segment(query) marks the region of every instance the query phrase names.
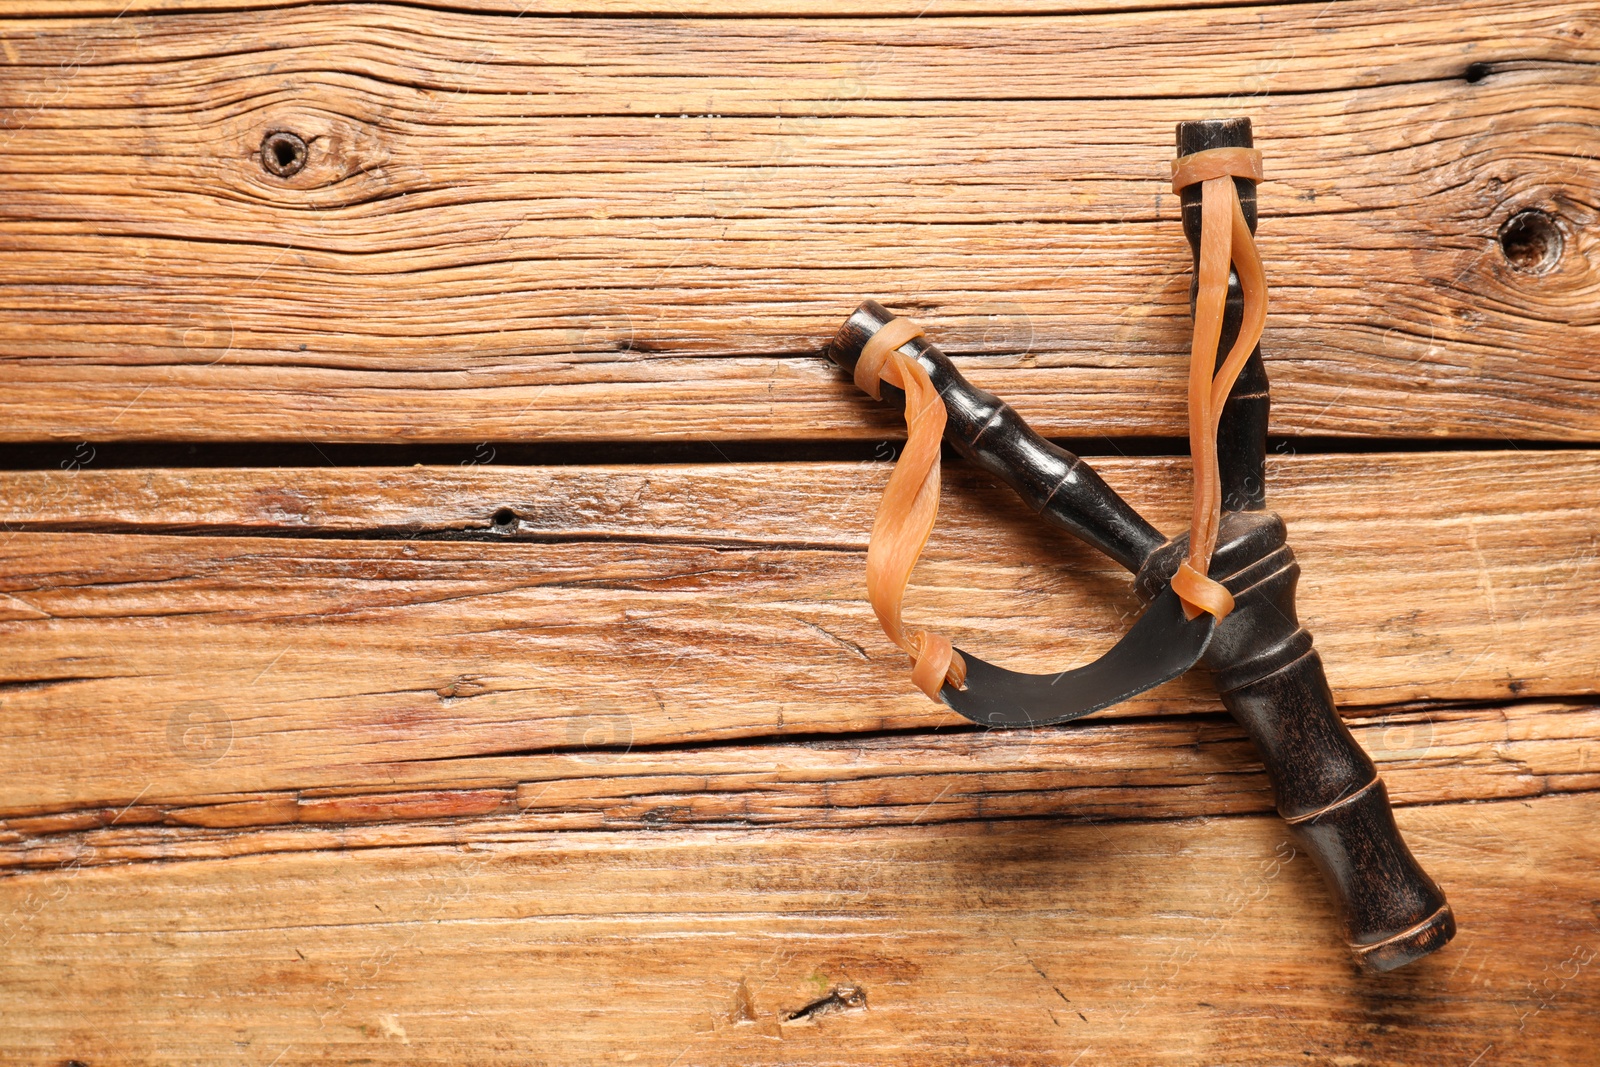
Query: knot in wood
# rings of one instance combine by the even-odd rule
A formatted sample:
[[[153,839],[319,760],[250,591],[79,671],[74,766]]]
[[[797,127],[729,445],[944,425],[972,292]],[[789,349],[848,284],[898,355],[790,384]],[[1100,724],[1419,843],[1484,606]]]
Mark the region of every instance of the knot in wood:
[[[260,151],[260,161],[266,171],[278,177],[285,178],[291,177],[302,170],[307,160],[308,148],[303,138],[292,131],[270,131],[262,140]]]

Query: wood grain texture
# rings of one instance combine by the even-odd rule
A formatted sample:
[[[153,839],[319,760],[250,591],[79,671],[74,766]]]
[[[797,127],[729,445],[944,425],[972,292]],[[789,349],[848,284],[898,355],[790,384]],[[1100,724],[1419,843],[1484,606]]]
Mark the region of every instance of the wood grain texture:
[[[0,614],[9,741],[0,756],[0,810],[73,808],[199,795],[419,781],[445,758],[948,726],[964,722],[911,689],[901,657],[878,633],[862,592],[865,541],[886,463],[655,468],[422,468],[309,471],[128,470],[6,473]],[[1269,474],[1303,568],[1301,607],[1346,709],[1594,695],[1597,629],[1596,455],[1586,452],[1278,457]],[[910,615],[1002,663],[1036,670],[1073,665],[1110,644],[1139,606],[1125,574],[1044,529],[1006,495],[956,469],[910,601]],[[1187,467],[1169,459],[1102,462],[1107,479],[1168,530],[1182,525]],[[1114,715],[1217,709],[1201,678],[1191,676],[1127,704]],[[500,507],[516,511],[517,533],[495,534],[489,524]],[[41,776],[28,768],[70,765],[73,773]]]
[[[360,790],[350,785],[271,792],[177,795],[163,782],[117,805],[20,812],[13,805],[0,822],[0,869],[7,872],[377,848],[454,845],[468,823],[477,841],[513,841],[529,831],[636,830],[773,827],[842,830],[1027,818],[1101,823],[1271,813],[1272,796],[1258,758],[1236,725],[1214,716],[1151,722],[1104,722],[1062,730],[976,732],[960,728],[883,736],[655,749],[601,744],[551,754],[447,759],[396,767],[389,781]],[[1470,709],[1404,709],[1352,718],[1355,737],[1376,762],[1397,807],[1600,791],[1600,706],[1528,704]]]
[[[891,426],[815,353],[862,296],[914,312],[972,376],[1054,435],[1180,434],[1188,259],[1164,177],[1173,122],[1215,112],[1252,116],[1269,163],[1260,240],[1275,292],[1267,339],[1277,433],[1595,439],[1600,386],[1591,363],[1600,286],[1594,129],[1599,25],[1590,4],[1416,3],[1397,21],[1390,5],[1374,1],[1049,16],[801,19],[517,18],[412,7],[313,5],[260,11],[5,20],[0,181],[0,438],[405,440],[873,437]],[[1549,274],[1513,271],[1495,235],[1524,209],[1548,211],[1565,242]],[[256,159],[261,137],[272,129],[296,129],[312,142],[308,167],[288,181],[267,176]]]
[[[0,1016],[0,1048],[13,1063],[124,1062],[599,1064],[942,1064],[1311,1063],[1407,1067],[1423,1062],[1576,1066],[1590,1061],[1600,1019],[1593,1011],[1600,938],[1595,892],[1597,797],[1403,809],[1401,825],[1449,891],[1464,921],[1457,943],[1409,969],[1378,978],[1354,974],[1305,857],[1295,855],[1276,819],[1251,817],[1103,827],[1009,822],[882,831],[707,831],[619,834],[523,834],[512,840],[479,841],[469,820],[451,845],[42,871],[0,879],[6,1013]]]
[[[0,1063],[34,1065],[382,1063],[1095,1067],[1099,1064],[1592,1067],[1600,954],[1599,451],[1528,446],[1600,440],[1599,12],[1593,3],[1173,0],[456,0],[363,4],[292,0],[16,0],[0,9],[0,441],[29,443],[6,467],[71,446],[62,470],[0,470]],[[1308,856],[1295,853],[1256,755],[1199,676],[1065,730],[979,731],[921,698],[862,598],[865,539],[900,428],[826,363],[819,348],[864,296],[915,315],[969,376],[1058,438],[1180,437],[1190,264],[1165,172],[1178,120],[1247,114],[1268,160],[1260,239],[1274,288],[1266,345],[1280,436],[1510,440],[1507,450],[1273,456],[1270,495],[1305,571],[1298,598],[1352,732],[1377,764],[1416,856],[1450,896],[1462,932],[1449,948],[1391,976],[1358,975]],[[1045,530],[1003,490],[957,462],[908,613],[1006,666],[1076,664],[1110,643],[1139,606],[1122,571]],[[449,466],[303,469],[225,469],[265,442],[407,444]],[[1093,461],[1110,483],[1168,532],[1186,525],[1187,462],[1158,457]],[[1561,245],[1541,273],[1516,268],[1498,235],[1526,210],[1544,211]],[[649,440],[770,441],[704,467],[656,462]],[[309,140],[308,166],[287,179],[265,173],[258,146],[275,129]],[[563,442],[536,467],[493,463],[498,442]],[[789,463],[844,438],[870,461]],[[107,469],[129,452],[218,468]]]
[[[525,0],[451,0],[447,3],[413,2],[405,6],[426,10],[484,13],[519,19],[629,15],[694,18],[795,17],[912,18],[989,15],[1079,15],[1121,11],[1173,11],[1234,6],[1238,0],[988,0],[824,0],[566,0],[542,0],[534,5]],[[6,13],[14,17],[86,17],[258,11],[306,6],[305,0],[9,0]]]

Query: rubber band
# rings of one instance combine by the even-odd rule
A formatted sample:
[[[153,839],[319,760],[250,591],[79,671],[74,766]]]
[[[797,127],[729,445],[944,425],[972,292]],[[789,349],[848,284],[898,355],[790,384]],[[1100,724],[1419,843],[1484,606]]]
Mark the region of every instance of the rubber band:
[[[876,331],[863,347],[854,372],[857,385],[876,398],[883,380],[905,392],[906,444],[892,472],[876,515],[868,547],[866,581],[868,598],[886,635],[912,658],[914,684],[934,700],[945,683],[959,688],[965,681],[966,664],[947,638],[924,630],[906,631],[902,617],[904,593],[936,520],[941,481],[940,452],[947,416],[946,407],[919,360],[901,349],[923,331],[908,319],[894,318]]]
[[[911,320],[903,318],[894,318],[873,334],[863,346],[854,371],[854,381],[857,386],[877,400],[881,400],[879,385],[884,364],[893,352],[915,338],[923,336],[923,330]]]
[[[1229,147],[1205,150],[1180,157],[1172,162],[1173,191],[1178,192],[1190,185],[1203,181],[1226,176],[1243,178],[1259,183],[1264,180],[1262,156],[1259,150],[1251,148]]]
[[[1267,292],[1264,271],[1233,178],[1264,180],[1260,151],[1246,148],[1217,148],[1186,155],[1172,162],[1174,192],[1201,182],[1201,233],[1188,391],[1190,445],[1194,483],[1189,552],[1171,582],[1191,619],[1206,611],[1220,620],[1234,608],[1232,594],[1207,574],[1220,529],[1222,501],[1217,446],[1218,423],[1231,388],[1260,339],[1265,323]],[[1219,368],[1216,361],[1228,291],[1230,267],[1237,270],[1243,296],[1243,316],[1238,337]]]
[[[1237,193],[1234,177],[1262,181],[1261,155],[1255,149],[1223,148],[1193,153],[1172,162],[1174,191],[1202,182],[1202,223],[1188,393],[1189,427],[1194,483],[1189,552],[1171,581],[1189,619],[1207,611],[1220,620],[1234,609],[1233,595],[1207,574],[1220,529],[1222,503],[1217,448],[1217,424],[1231,388],[1259,340],[1265,323],[1267,292],[1263,268]],[[867,596],[886,635],[913,659],[912,681],[933,700],[945,684],[960,688],[966,679],[966,663],[946,638],[924,630],[906,631],[902,616],[905,591],[936,520],[940,485],[940,450],[948,413],[925,368],[903,347],[924,333],[913,321],[896,317],[884,324],[864,342],[853,373],[857,386],[878,400],[884,380],[904,391],[907,438],[876,513],[867,556]],[[1238,337],[1219,367],[1217,360],[1231,268],[1237,270],[1244,299],[1243,317]]]

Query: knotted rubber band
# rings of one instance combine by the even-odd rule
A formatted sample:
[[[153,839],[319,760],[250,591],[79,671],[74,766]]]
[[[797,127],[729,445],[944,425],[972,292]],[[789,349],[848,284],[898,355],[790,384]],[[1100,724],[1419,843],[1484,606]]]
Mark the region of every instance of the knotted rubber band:
[[[1202,182],[1202,223],[1188,393],[1190,438],[1194,485],[1189,552],[1171,582],[1190,620],[1207,611],[1220,620],[1233,609],[1233,598],[1223,585],[1207,576],[1219,532],[1222,502],[1216,438],[1218,422],[1229,392],[1260,338],[1265,322],[1267,291],[1263,268],[1237,193],[1234,177],[1263,181],[1260,151],[1246,148],[1216,148],[1180,157],[1172,163],[1174,192]],[[1238,337],[1219,369],[1215,364],[1228,288],[1230,265],[1237,270],[1243,295],[1243,317]]]
[[[893,352],[914,339],[924,335],[922,329],[911,320],[903,318],[893,318],[871,336],[863,346],[854,371],[854,381],[857,386],[876,400],[881,400],[879,384],[885,364]]]
[[[935,701],[945,683],[960,689],[966,678],[966,663],[947,638],[922,630],[907,633],[902,620],[903,598],[912,573],[927,542],[936,519],[940,487],[940,451],[947,415],[945,404],[918,360],[900,349],[923,332],[909,319],[893,318],[873,334],[863,347],[853,375],[859,388],[878,399],[880,381],[886,381],[904,391],[907,442],[891,474],[875,518],[867,554],[867,594],[884,633],[913,659],[912,682]]]

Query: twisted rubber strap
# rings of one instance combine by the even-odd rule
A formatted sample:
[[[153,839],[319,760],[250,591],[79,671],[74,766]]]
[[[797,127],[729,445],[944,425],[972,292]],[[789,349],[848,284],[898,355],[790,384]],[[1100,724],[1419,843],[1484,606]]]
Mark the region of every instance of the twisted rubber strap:
[[[921,630],[907,633],[901,618],[905,589],[936,520],[940,486],[940,449],[947,416],[945,405],[920,362],[900,349],[923,332],[909,319],[894,318],[873,334],[863,347],[853,375],[858,386],[878,399],[880,379],[900,388],[906,395],[907,442],[888,482],[875,519],[867,554],[867,596],[886,635],[913,659],[913,683],[935,701],[944,683],[960,688],[966,678],[966,664],[947,638]]]
[[[1188,394],[1190,443],[1194,481],[1189,553],[1172,580],[1173,589],[1183,601],[1185,613],[1191,620],[1205,610],[1220,620],[1233,609],[1233,597],[1222,584],[1207,577],[1221,522],[1221,490],[1216,441],[1218,422],[1229,392],[1260,338],[1265,322],[1267,291],[1263,268],[1234,184],[1234,176],[1260,182],[1263,177],[1260,151],[1246,148],[1214,148],[1181,157],[1172,163],[1174,192],[1198,182],[1202,183],[1202,224]],[[1216,364],[1229,281],[1230,264],[1237,270],[1243,294],[1243,318],[1238,337],[1219,369]]]

